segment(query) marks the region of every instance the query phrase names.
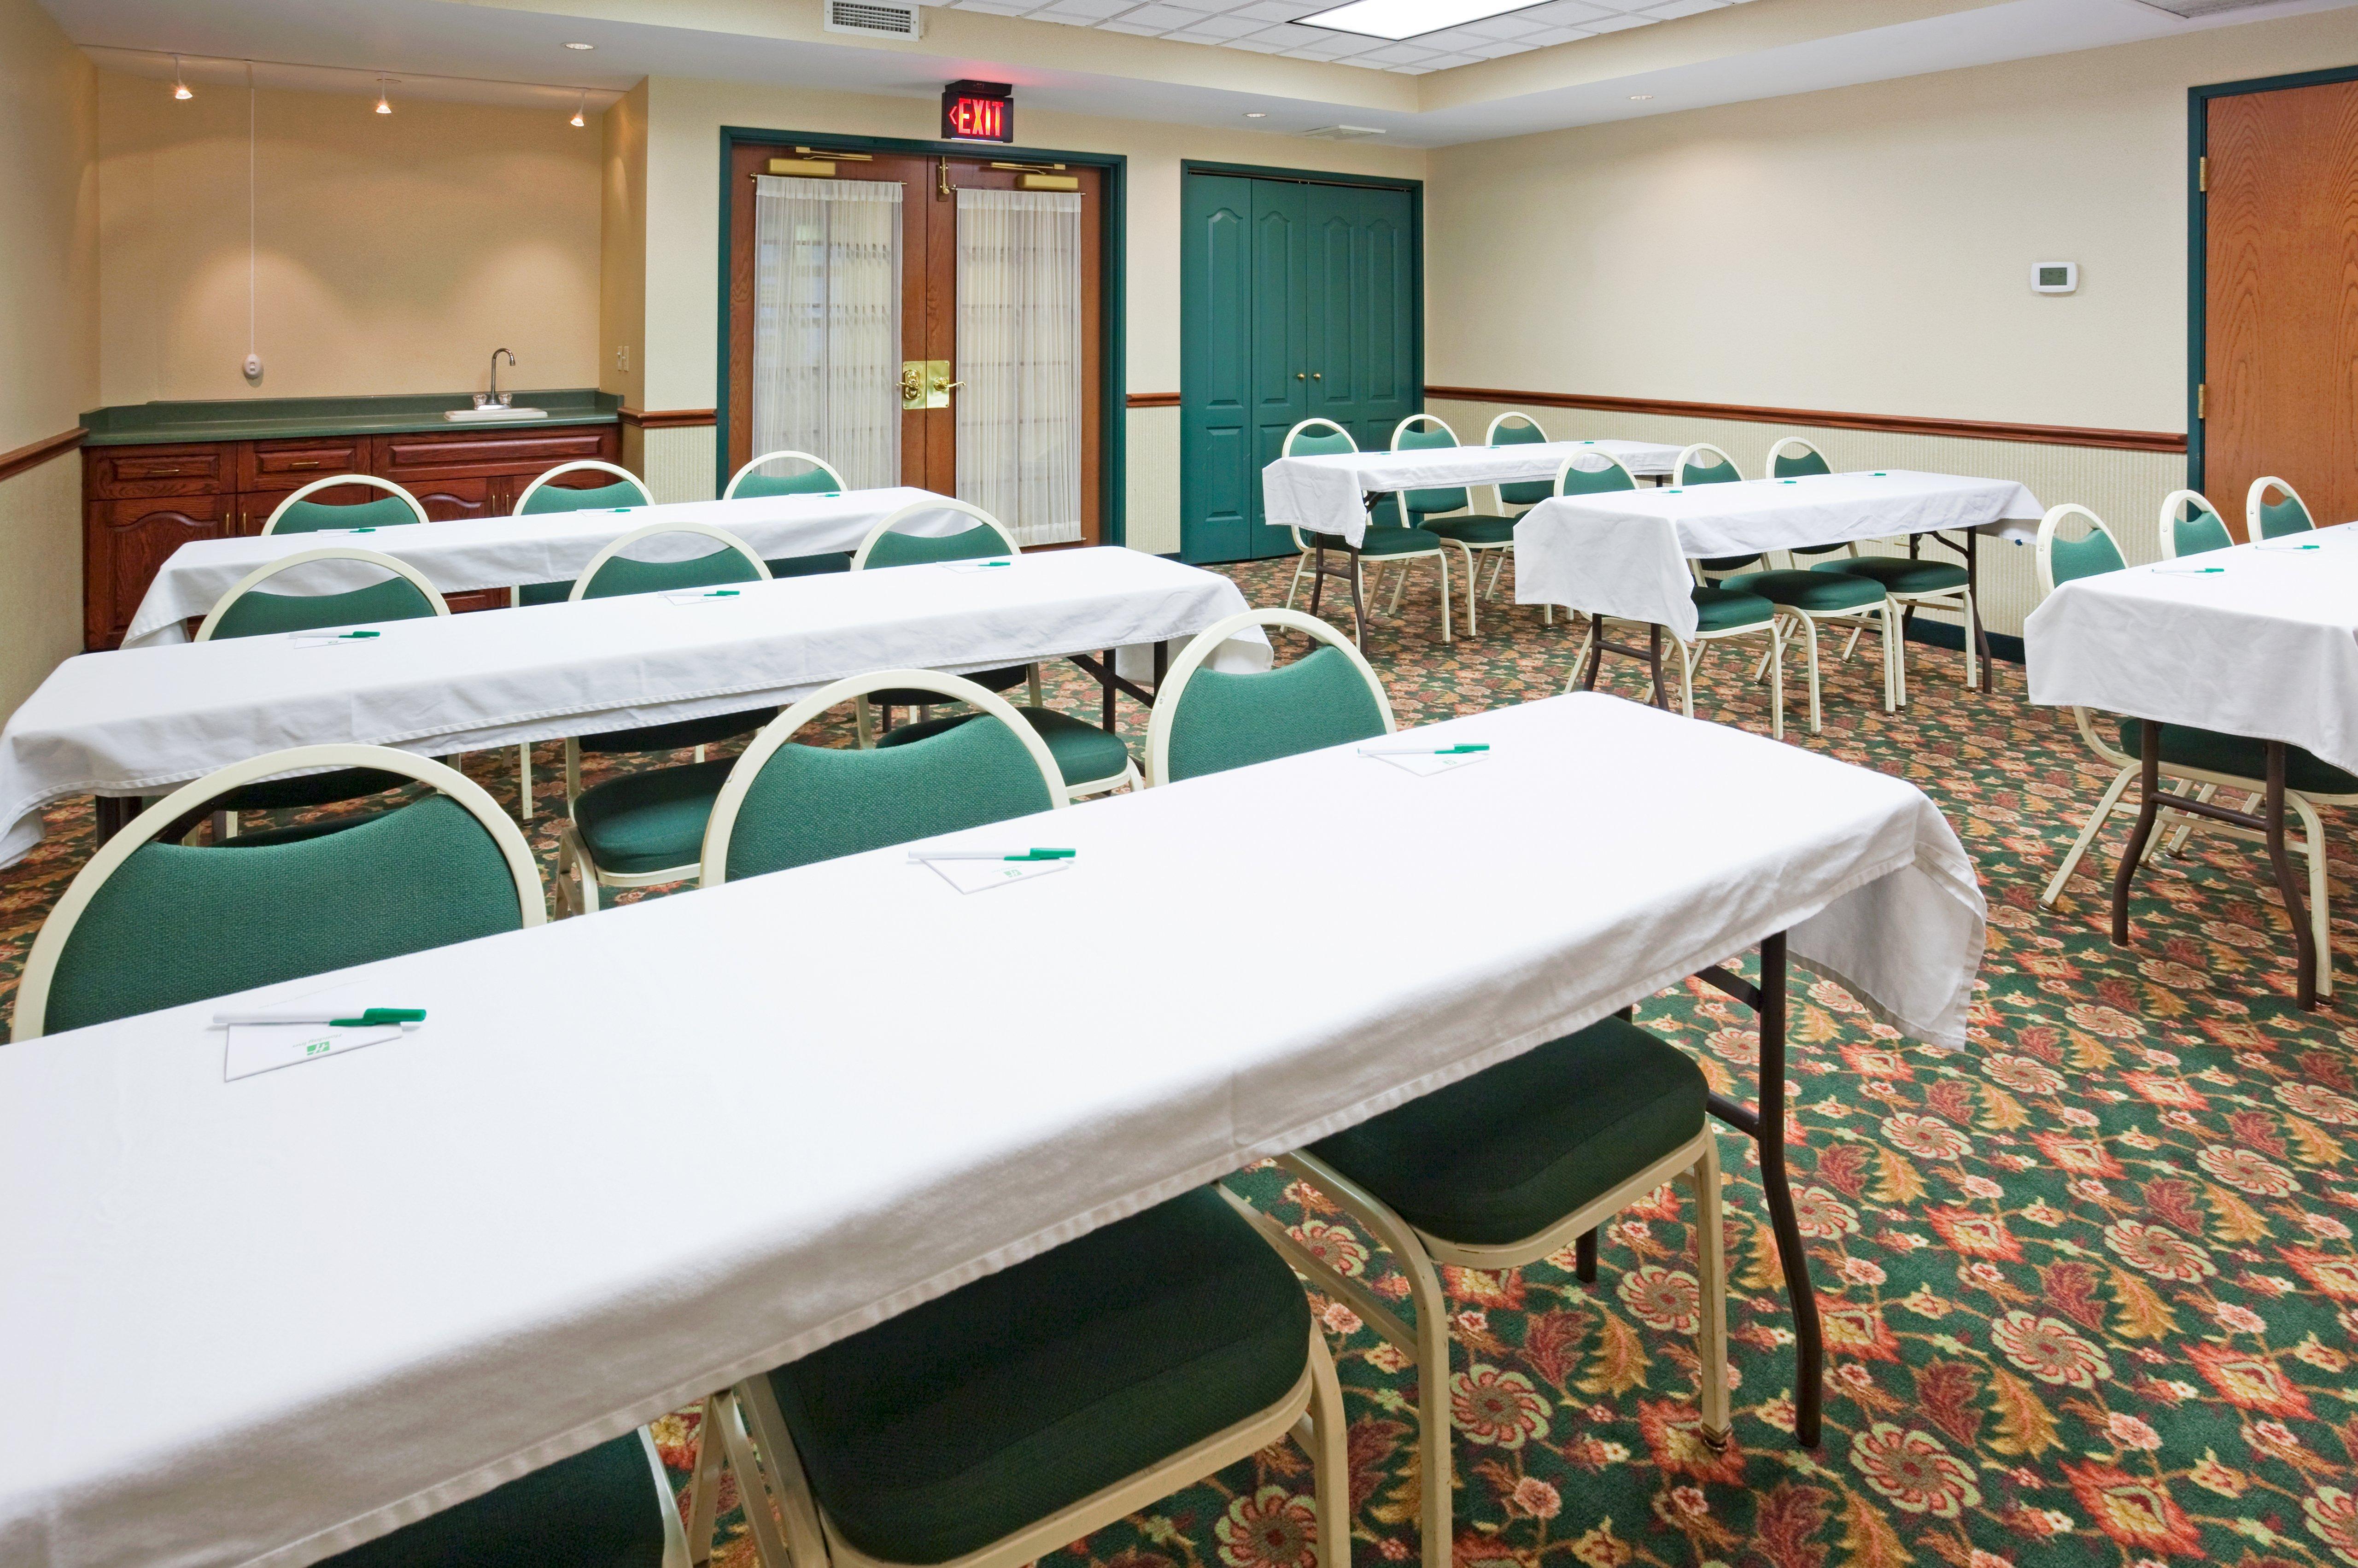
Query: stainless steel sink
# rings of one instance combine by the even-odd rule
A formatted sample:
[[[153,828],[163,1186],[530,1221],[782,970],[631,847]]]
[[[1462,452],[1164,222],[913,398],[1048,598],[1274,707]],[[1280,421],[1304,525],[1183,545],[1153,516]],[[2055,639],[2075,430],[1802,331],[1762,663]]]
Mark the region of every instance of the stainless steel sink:
[[[481,406],[447,410],[442,416],[448,421],[464,423],[490,423],[535,420],[548,417],[546,410],[535,407],[492,405]]]

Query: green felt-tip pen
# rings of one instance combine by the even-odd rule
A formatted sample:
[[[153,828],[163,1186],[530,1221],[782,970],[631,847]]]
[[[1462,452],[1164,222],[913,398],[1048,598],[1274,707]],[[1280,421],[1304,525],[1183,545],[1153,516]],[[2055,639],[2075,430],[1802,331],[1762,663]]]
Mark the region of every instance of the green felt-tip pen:
[[[299,1025],[351,1028],[384,1026],[423,1022],[427,1015],[426,1010],[417,1008],[370,1007],[356,1016],[336,1016],[327,1012],[268,1011],[216,1014],[213,1022],[218,1025]]]

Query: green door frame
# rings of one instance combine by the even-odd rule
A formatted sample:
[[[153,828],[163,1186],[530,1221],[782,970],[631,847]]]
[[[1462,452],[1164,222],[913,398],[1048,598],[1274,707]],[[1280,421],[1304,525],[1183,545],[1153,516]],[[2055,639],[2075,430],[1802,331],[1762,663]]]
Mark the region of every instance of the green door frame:
[[[2201,409],[2201,390],[2207,379],[2207,196],[2203,189],[2204,162],[2208,153],[2208,108],[2213,99],[2358,81],[2358,65],[2198,86],[2189,90],[2189,128],[2186,185],[2188,210],[2188,375],[2186,390],[2188,487],[2203,492],[2206,441]]]
[[[1365,175],[1183,158],[1180,168],[1183,184],[1195,174],[1229,176],[1295,183],[1320,184],[1402,190],[1408,195],[1412,237],[1411,282],[1413,412],[1424,411],[1425,298],[1423,180],[1411,178]],[[1189,472],[1184,447],[1189,388],[1184,373],[1184,354],[1181,382],[1182,435],[1181,474]],[[1184,314],[1193,305],[1183,288],[1181,330],[1184,342],[1185,329]],[[1180,522],[1184,541],[1185,524],[1184,512]]]
[[[723,125],[719,132],[716,438],[716,494],[730,478],[727,434],[730,427],[730,334],[729,318],[733,246],[730,173],[734,151],[741,144],[790,147],[817,144],[847,151],[972,158],[979,154],[997,159],[1094,168],[1105,173],[1100,303],[1104,337],[1099,395],[1102,438],[1099,468],[1101,543],[1120,546],[1126,538],[1126,213],[1127,155],[981,146],[968,143],[839,135],[824,131],[787,131]]]

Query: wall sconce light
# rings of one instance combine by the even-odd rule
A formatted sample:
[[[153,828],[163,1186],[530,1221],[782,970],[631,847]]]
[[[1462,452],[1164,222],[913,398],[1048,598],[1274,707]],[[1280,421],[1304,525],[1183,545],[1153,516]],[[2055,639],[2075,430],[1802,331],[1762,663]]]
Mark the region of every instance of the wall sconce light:
[[[586,90],[584,90],[575,111],[568,123],[575,127],[583,127],[586,124],[585,114],[586,105]]]
[[[374,109],[375,113],[382,115],[390,115],[393,112],[387,93],[388,79],[381,74],[378,79],[380,85],[380,96]]]
[[[191,99],[194,95],[184,81],[180,56],[173,56],[175,67],[175,83],[172,96],[177,100],[185,101]]]

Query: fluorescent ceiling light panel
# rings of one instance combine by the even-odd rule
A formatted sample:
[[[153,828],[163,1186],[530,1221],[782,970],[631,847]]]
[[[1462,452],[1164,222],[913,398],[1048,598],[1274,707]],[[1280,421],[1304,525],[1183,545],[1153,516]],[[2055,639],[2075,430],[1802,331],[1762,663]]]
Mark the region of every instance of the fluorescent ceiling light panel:
[[[1531,7],[1535,0],[1353,0],[1349,3],[1296,19],[1298,25],[1326,28],[1397,41]]]

